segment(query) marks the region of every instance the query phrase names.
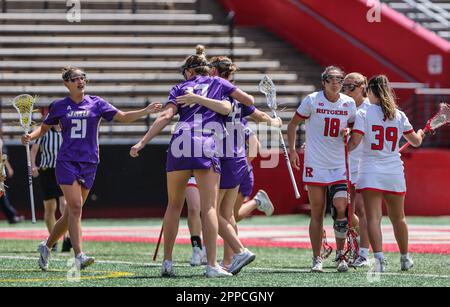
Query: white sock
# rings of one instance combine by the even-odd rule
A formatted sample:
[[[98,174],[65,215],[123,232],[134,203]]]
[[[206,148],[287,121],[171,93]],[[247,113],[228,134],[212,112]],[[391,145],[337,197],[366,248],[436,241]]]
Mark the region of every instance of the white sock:
[[[360,248],[359,251],[360,256],[365,257],[363,258],[368,259],[369,253],[369,249],[367,248]]]
[[[378,253],[374,253],[374,255],[375,259],[382,260],[384,259],[384,253],[382,252],[376,252]]]
[[[405,254],[401,254],[401,258],[409,258],[409,253]]]

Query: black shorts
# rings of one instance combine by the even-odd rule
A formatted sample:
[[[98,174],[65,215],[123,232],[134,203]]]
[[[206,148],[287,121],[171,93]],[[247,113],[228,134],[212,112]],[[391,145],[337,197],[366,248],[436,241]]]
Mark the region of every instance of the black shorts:
[[[63,194],[58,184],[57,183],[55,173],[55,168],[40,168],[39,170],[39,174],[40,182],[44,200],[56,199],[62,196],[63,196]]]

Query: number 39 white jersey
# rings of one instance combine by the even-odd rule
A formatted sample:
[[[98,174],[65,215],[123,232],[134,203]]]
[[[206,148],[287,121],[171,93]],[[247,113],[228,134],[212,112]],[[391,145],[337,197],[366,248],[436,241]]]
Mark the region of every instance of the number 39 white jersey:
[[[303,100],[296,113],[300,117],[305,119],[306,133],[305,166],[327,169],[332,169],[345,168],[345,158],[344,143],[340,131],[345,128],[354,123],[356,111],[356,104],[352,98],[340,93],[340,98],[334,103],[327,100],[323,92],[315,92],[309,95]]]
[[[401,111],[397,110],[394,120],[384,120],[384,115],[379,105],[370,104],[366,109],[359,110],[357,113],[353,133],[359,133],[363,135],[363,154],[361,158],[360,173],[376,173],[403,174],[403,163],[400,158],[399,149],[399,142],[402,136],[414,132],[413,128],[405,114]]]

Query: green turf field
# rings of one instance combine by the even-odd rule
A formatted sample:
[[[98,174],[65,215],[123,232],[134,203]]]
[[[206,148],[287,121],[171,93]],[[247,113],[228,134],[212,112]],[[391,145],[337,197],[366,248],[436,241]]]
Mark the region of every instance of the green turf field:
[[[399,255],[395,253],[388,253],[388,271],[380,276],[372,276],[367,269],[351,270],[347,273],[336,273],[331,259],[327,259],[324,266],[326,273],[320,274],[309,274],[311,254],[309,250],[286,248],[271,248],[251,247],[252,251],[257,255],[256,260],[235,277],[226,279],[206,279],[203,275],[203,267],[190,267],[188,262],[192,248],[188,245],[176,245],[174,256],[178,278],[159,278],[160,262],[153,263],[150,258],[154,250],[154,244],[136,243],[85,242],[85,251],[96,258],[97,262],[86,270],[81,272],[81,281],[69,281],[67,277],[69,268],[67,264],[73,254],[54,254],[49,272],[41,272],[38,267],[36,247],[38,242],[26,240],[1,240],[0,245],[0,287],[21,286],[139,286],[162,287],[225,287],[264,287],[268,286],[279,287],[306,286],[356,286],[360,287],[389,286],[415,287],[420,286],[450,286],[450,255],[414,254],[415,268],[409,272],[400,272],[399,267]],[[245,221],[244,225],[259,225],[279,223],[283,225],[307,225],[307,217],[291,217],[258,217]],[[160,220],[123,220],[119,221],[103,220],[84,221],[84,226],[121,226],[160,225]],[[417,224],[450,225],[450,219],[409,218],[409,224]],[[10,227],[10,229],[32,227],[29,223],[23,225]],[[9,227],[6,223],[0,221],[0,229]],[[219,258],[222,251],[220,247]]]

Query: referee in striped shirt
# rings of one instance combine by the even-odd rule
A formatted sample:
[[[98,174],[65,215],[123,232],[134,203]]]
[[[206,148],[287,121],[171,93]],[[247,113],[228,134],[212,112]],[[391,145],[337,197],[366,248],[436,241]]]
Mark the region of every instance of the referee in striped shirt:
[[[56,213],[58,201],[59,201],[59,209],[62,216],[66,203],[62,191],[56,181],[55,171],[57,155],[62,142],[62,137],[59,126],[55,125],[44,136],[39,139],[32,145],[31,154],[33,177],[39,177],[44,201],[44,210],[45,208],[44,219],[49,233],[51,233],[55,225],[56,221],[55,215]],[[64,239],[62,252],[69,251],[71,250],[70,240],[65,235]],[[45,117],[48,112],[48,108],[41,108],[41,114]],[[36,162],[38,154],[39,152],[40,162],[38,168]],[[52,248],[56,251],[56,245]]]

